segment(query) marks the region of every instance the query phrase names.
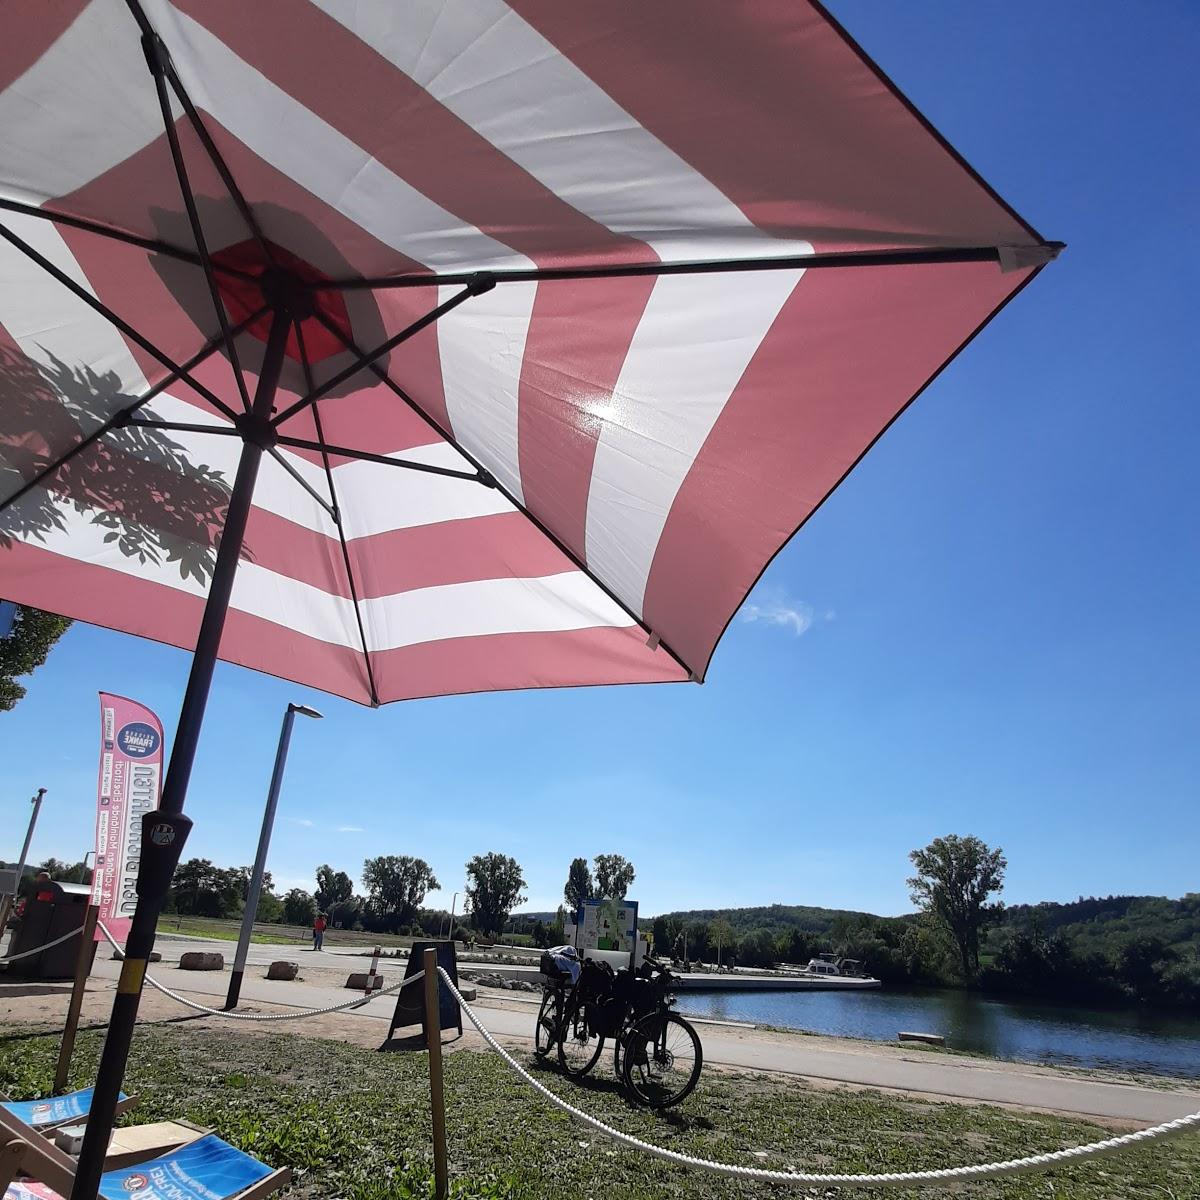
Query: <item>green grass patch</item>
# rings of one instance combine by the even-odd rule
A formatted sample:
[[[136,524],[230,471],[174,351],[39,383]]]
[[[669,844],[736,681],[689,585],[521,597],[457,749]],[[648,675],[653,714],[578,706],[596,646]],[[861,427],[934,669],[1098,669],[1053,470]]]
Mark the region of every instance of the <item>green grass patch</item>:
[[[125,1086],[143,1097],[128,1119],[139,1122],[186,1116],[274,1166],[291,1166],[297,1175],[290,1194],[307,1200],[411,1200],[429,1195],[431,1162],[426,1055],[417,1051],[379,1052],[302,1036],[195,1031],[184,1025],[139,1028]],[[873,1092],[808,1088],[795,1080],[706,1070],[697,1091],[676,1111],[661,1116],[630,1106],[616,1087],[607,1056],[593,1081],[575,1085],[548,1068],[537,1068],[549,1086],[611,1124],[664,1146],[717,1160],[776,1168],[868,1172],[946,1167],[1049,1150],[1107,1136],[1090,1122],[976,1106],[925,1103]],[[464,1050],[446,1058],[447,1119],[455,1200],[584,1200],[600,1196],[634,1200],[756,1198],[837,1194],[821,1189],[781,1189],[682,1169],[623,1148],[581,1126],[531,1092],[494,1056]],[[1110,1200],[1138,1197],[1184,1200],[1200,1174],[1200,1138],[1193,1136],[1053,1172],[972,1185],[966,1194],[980,1200]],[[21,1099],[44,1095],[53,1075],[56,1036],[0,1038],[0,1088]],[[100,1045],[98,1034],[84,1034],[77,1049],[73,1087],[92,1081]],[[889,1194],[910,1197],[933,1194],[904,1190]]]
[[[178,915],[168,913],[161,917],[158,928],[161,933],[186,935],[236,941],[240,936],[241,920],[234,918],[210,918]],[[411,946],[414,939],[407,936],[336,929],[326,929],[324,940],[326,947],[360,947],[368,949],[376,945],[387,948]],[[299,945],[312,943],[310,927],[259,922],[254,925],[253,942],[263,944]]]

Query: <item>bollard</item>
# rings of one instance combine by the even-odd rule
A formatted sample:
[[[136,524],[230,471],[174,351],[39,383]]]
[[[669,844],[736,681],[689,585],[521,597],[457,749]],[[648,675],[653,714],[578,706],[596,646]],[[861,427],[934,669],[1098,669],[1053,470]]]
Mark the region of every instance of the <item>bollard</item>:
[[[379,959],[381,952],[381,946],[375,945],[371,966],[368,975],[365,987],[365,994],[369,995],[377,985],[376,980]]]
[[[435,1181],[435,1200],[446,1200],[448,1193],[448,1171],[444,1106],[439,995],[439,977],[437,973],[437,950],[431,947],[424,952],[424,1019],[429,1059],[432,1134],[433,1138]]]

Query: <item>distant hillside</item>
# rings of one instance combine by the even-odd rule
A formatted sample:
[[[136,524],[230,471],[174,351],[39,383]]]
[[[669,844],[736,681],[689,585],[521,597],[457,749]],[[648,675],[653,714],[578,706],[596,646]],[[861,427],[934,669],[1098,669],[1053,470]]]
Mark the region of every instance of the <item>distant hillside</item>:
[[[836,923],[857,923],[883,919],[869,913],[809,906],[775,904],[768,906],[720,909],[708,909],[667,912],[654,919],[644,918],[640,923],[647,926],[658,920],[688,924],[695,922],[710,922],[718,918],[725,918],[738,936],[764,929],[774,934],[785,933],[795,929],[818,933],[826,933],[832,930]]]
[[[1178,900],[1152,896],[1118,896],[1083,898],[1067,903],[1044,902],[1033,905],[1015,905],[1005,909],[1003,920],[997,927],[993,937],[1008,931],[1039,929],[1043,935],[1060,934],[1081,952],[1096,953],[1138,937],[1157,938],[1170,948],[1200,947],[1200,894],[1191,893]]]

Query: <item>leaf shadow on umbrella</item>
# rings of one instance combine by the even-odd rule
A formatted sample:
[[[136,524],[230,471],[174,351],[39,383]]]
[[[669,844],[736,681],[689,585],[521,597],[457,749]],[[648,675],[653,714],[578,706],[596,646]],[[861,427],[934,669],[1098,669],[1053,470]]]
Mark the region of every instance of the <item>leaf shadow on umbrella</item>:
[[[0,512],[0,546],[8,547],[14,539],[44,541],[53,533],[67,531],[67,507],[107,530],[103,541],[142,565],[174,564],[182,577],[205,585],[213,572],[216,540],[224,522],[230,489],[220,471],[192,461],[185,447],[156,429],[128,427],[110,432],[46,478],[40,486]],[[132,406],[137,398],[122,392],[118,375],[81,365],[73,367],[46,351],[46,364],[38,363],[11,345],[0,345],[0,409],[6,416],[0,437],[0,496],[10,495],[120,410]]]

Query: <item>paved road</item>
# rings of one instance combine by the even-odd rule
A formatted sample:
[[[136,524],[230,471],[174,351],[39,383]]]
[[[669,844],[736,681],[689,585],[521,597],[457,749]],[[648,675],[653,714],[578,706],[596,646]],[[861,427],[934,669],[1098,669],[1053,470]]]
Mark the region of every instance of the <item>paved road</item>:
[[[830,1046],[829,1039],[791,1038],[709,1027],[702,1032],[706,1060],[724,1065],[911,1092],[1153,1124],[1200,1110],[1200,1092],[1139,1087],[1060,1075],[1034,1067],[993,1064],[984,1059],[903,1057],[892,1047],[848,1043],[845,1049]],[[351,996],[343,987],[268,981],[251,972],[242,988],[243,1003],[256,1001],[316,1008],[343,1002]],[[159,964],[153,973],[165,984],[205,1002],[203,997],[225,997],[228,973],[194,973]],[[505,1039],[532,1040],[533,1011],[498,1007],[486,1002],[480,1005],[481,1018],[490,1030]],[[395,1003],[389,996],[343,1015],[347,1020],[388,1021]],[[361,959],[362,955],[303,952],[302,971],[313,959],[327,967]],[[281,956],[282,947],[253,947],[251,962],[264,963]],[[115,980],[120,967],[103,956],[97,960],[95,974]],[[173,956],[170,942],[160,944],[168,963]],[[398,975],[394,962],[388,974],[393,981]]]

